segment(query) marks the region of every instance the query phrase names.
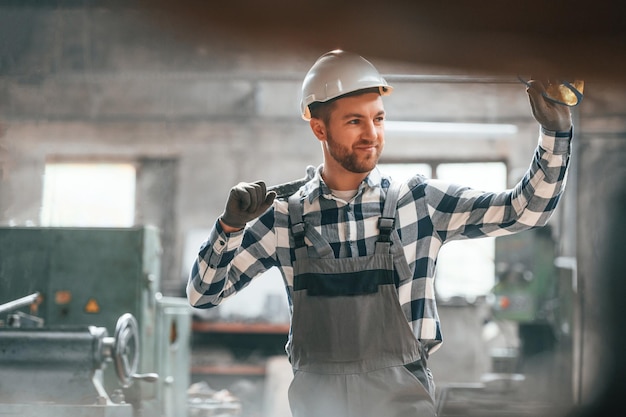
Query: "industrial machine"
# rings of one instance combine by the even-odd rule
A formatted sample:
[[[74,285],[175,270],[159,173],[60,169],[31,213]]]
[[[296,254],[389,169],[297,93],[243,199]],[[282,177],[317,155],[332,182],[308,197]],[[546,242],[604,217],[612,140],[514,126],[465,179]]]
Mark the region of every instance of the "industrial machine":
[[[138,327],[135,318],[127,312],[118,319],[114,336],[110,338],[105,327],[78,326],[61,329],[44,328],[32,325],[33,321],[27,320],[24,328],[21,320],[11,319],[11,327],[0,327],[0,367],[2,374],[0,381],[0,415],[63,417],[73,415],[133,417],[133,405],[126,403],[121,387],[129,387],[136,378],[154,381],[159,377],[155,374],[141,375],[136,374],[139,357]],[[110,396],[104,388],[103,373],[108,361],[112,362],[119,379],[120,389],[114,390]],[[19,299],[16,303],[10,303],[0,306],[0,313],[20,305]]]
[[[483,375],[479,381],[468,383],[448,384],[438,390],[438,415],[442,417],[463,416],[493,416],[534,417],[548,415],[561,415],[554,409],[571,404],[571,387],[572,307],[574,300],[571,275],[560,266],[563,260],[556,256],[557,248],[550,226],[495,238],[495,267],[496,283],[489,296],[492,318],[496,321],[505,321],[517,327],[517,340],[511,340],[511,346],[519,342],[519,346],[498,348],[491,351],[492,366],[490,372]]]
[[[161,295],[159,291],[161,250],[158,230],[151,227],[117,228],[72,228],[2,227],[0,231],[0,306],[0,357],[0,416],[12,413],[18,405],[24,409],[16,415],[31,415],[26,412],[42,402],[64,410],[63,416],[126,416],[129,410],[133,417],[148,416],[177,417],[187,415],[187,389],[189,385],[191,319],[190,308],[185,300]],[[7,385],[9,380],[23,381],[25,385]],[[63,385],[76,393],[70,395]]]
[[[556,271],[554,263],[555,257],[555,244],[552,238],[550,229],[546,227],[531,230],[512,235],[497,237],[495,241],[495,252],[496,284],[492,291],[494,296],[493,311],[496,318],[512,320],[527,323],[547,320],[549,313],[549,300],[555,296],[556,287],[555,283]]]
[[[495,253],[496,283],[492,290],[492,313],[495,319],[517,322],[522,358],[552,350],[560,338],[568,337],[571,329],[571,308],[573,297],[571,290],[571,278],[565,277],[557,266],[556,244],[549,226],[507,236],[497,237],[495,241]]]
[[[497,320],[504,320],[517,325],[519,347],[513,350],[507,349],[507,354],[492,358],[494,365],[505,364],[500,366],[524,375],[527,380],[526,390],[535,390],[538,397],[549,391],[552,402],[558,404],[571,404],[573,397],[572,372],[574,341],[573,333],[575,317],[574,307],[577,297],[575,279],[570,258],[557,256],[557,245],[550,226],[526,231],[518,234],[496,238],[495,247],[496,282],[492,292],[492,315]]]

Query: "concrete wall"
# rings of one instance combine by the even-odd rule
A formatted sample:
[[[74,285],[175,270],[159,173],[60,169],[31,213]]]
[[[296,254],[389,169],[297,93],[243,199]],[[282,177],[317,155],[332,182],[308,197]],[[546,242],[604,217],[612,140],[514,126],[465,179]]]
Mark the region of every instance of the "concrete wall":
[[[272,184],[302,177],[306,166],[321,163],[321,152],[306,123],[299,118],[299,87],[306,70],[323,51],[304,51],[299,55],[254,48],[218,38],[198,44],[177,38],[175,32],[167,32],[166,19],[152,19],[132,9],[113,11],[98,7],[39,8],[17,7],[3,14],[3,30],[7,39],[15,39],[18,45],[4,51],[0,90],[2,118],[3,181],[0,190],[0,222],[14,224],[38,224],[41,204],[43,170],[47,160],[79,159],[132,161],[138,164],[146,182],[164,179],[162,169],[150,174],[149,164],[154,168],[169,160],[168,190],[161,186],[162,197],[154,189],[138,200],[137,223],[154,223],[163,230],[165,254],[163,280],[165,293],[177,293],[188,268],[184,261],[187,242],[211,225],[221,211],[229,188],[238,181],[263,179]],[[372,59],[397,89],[386,101],[389,120],[450,121],[516,123],[520,133],[508,137],[411,136],[389,133],[384,159],[388,161],[492,160],[507,161],[513,173],[527,166],[537,135],[522,85],[514,82],[480,83],[450,83],[447,77],[459,74]],[[413,74],[439,75],[435,82]]]

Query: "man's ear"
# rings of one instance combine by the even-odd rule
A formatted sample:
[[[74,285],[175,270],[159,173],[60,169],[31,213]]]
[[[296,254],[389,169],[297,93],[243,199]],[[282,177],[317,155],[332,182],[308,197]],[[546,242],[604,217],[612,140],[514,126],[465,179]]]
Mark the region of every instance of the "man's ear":
[[[317,138],[317,139],[321,141],[325,141],[326,139],[326,128],[325,124],[321,119],[317,118],[311,118],[310,121],[310,126],[314,134]]]

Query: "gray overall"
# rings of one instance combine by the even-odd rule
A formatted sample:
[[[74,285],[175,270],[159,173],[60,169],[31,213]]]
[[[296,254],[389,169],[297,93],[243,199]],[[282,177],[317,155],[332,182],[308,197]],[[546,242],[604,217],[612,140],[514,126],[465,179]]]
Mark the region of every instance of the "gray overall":
[[[295,244],[293,311],[290,339],[288,350],[295,376],[289,389],[289,399],[293,417],[408,417],[435,416],[432,382],[426,367],[426,357],[401,308],[394,279],[394,264],[391,252],[391,240],[399,189],[393,182],[387,194],[382,216],[379,220],[379,233],[374,254],[361,257],[336,259],[330,246],[314,229],[303,222],[303,204],[297,194],[289,198],[289,210]],[[307,247],[304,241],[305,236],[313,243],[313,247]]]

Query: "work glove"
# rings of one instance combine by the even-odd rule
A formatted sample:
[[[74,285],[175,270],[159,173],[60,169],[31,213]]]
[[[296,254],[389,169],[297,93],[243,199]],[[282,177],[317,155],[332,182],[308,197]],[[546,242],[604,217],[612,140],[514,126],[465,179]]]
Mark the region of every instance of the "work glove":
[[[551,102],[544,97],[545,89],[543,82],[536,80],[530,80],[528,83],[527,93],[529,97],[532,113],[537,122],[546,130],[563,132],[569,131],[572,125],[571,112],[569,107],[564,105]]]
[[[245,228],[246,223],[258,217],[266,211],[272,204],[277,194],[273,191],[267,192],[265,183],[261,180],[254,183],[248,183],[242,182],[233,187],[230,191],[228,199],[223,213],[220,217],[221,221],[228,226],[239,229]]]

